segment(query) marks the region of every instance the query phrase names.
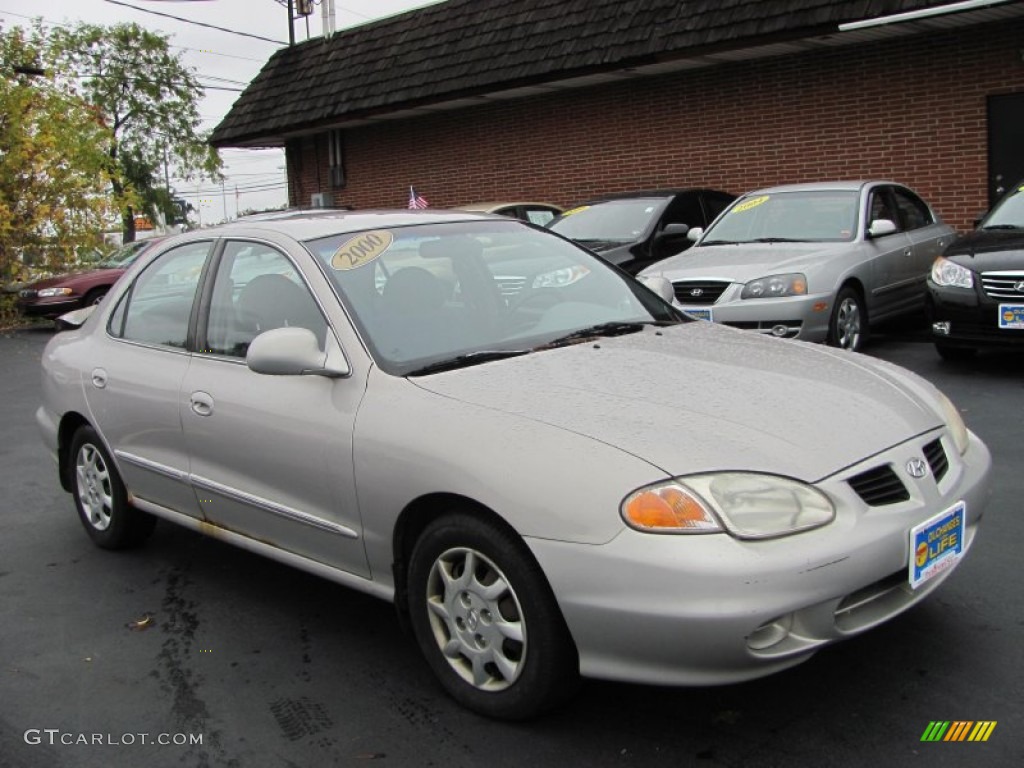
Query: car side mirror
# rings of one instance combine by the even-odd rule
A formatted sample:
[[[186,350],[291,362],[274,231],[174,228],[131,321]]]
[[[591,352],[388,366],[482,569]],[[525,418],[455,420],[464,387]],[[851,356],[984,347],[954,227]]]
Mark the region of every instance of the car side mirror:
[[[666,278],[662,276],[638,276],[638,280],[646,287],[656,294],[666,302],[670,304],[674,301],[674,288],[671,282]]]
[[[897,232],[897,226],[892,220],[886,219],[877,219],[872,221],[868,229],[867,233],[869,237],[874,238],[885,236]]]
[[[327,351],[321,351],[315,334],[308,329],[299,327],[283,327],[267,331],[255,337],[248,347],[246,365],[254,372],[269,375],[319,375],[329,377],[342,377],[350,374],[351,370],[332,334],[328,330],[327,339]]]
[[[93,313],[97,307],[96,303],[64,314],[56,318],[55,323],[55,329],[58,331],[76,329],[82,326],[85,322]]]
[[[690,229],[687,233],[687,237],[690,241],[695,243],[704,233],[704,229],[701,227],[695,227]]]

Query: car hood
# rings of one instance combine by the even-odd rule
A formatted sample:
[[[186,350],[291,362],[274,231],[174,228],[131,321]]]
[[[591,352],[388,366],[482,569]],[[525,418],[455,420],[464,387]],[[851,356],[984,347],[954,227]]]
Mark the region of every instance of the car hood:
[[[411,380],[419,386],[442,396],[528,418],[609,444],[645,460],[672,475],[731,469],[770,472],[811,481],[818,480],[943,423],[930,403],[929,386],[904,370],[856,354],[798,342],[781,341],[697,321],[574,345]],[[486,439],[505,439],[500,435],[480,435]]]
[[[645,276],[663,276],[670,280],[677,280],[692,277],[714,277],[742,282],[773,274],[802,270],[849,251],[851,243],[790,243],[696,246],[656,264],[640,273]]]
[[[1024,270],[1024,232],[1005,230],[977,230],[953,243],[943,255],[963,266],[978,272],[1006,269]]]
[[[46,288],[58,286],[75,287],[104,281],[110,278],[107,282],[114,282],[126,270],[120,269],[93,269],[79,272],[65,274],[43,279],[32,283],[27,288],[37,291]]]

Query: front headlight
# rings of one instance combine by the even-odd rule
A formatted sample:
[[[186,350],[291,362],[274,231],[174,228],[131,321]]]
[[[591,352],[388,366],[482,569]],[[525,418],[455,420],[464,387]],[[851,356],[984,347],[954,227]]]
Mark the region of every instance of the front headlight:
[[[807,295],[807,281],[805,275],[797,273],[768,276],[746,283],[741,294],[741,299],[768,298],[802,295]]]
[[[973,288],[973,275],[970,270],[943,257],[938,257],[933,264],[931,270],[931,279],[936,285],[948,287]]]
[[[764,474],[736,472],[683,477],[638,490],[625,499],[621,509],[624,520],[632,527],[642,531],[660,533],[704,533],[725,530],[739,539],[757,539],[783,536],[823,526],[835,519],[835,509],[828,497],[809,485],[787,478]]]
[[[937,392],[942,416],[952,436],[954,444],[960,455],[964,454],[968,448],[969,440],[968,430],[959,411],[950,399],[941,392]]]
[[[39,290],[37,296],[41,298],[70,295],[72,294],[72,288],[61,287],[59,288],[46,288]]]

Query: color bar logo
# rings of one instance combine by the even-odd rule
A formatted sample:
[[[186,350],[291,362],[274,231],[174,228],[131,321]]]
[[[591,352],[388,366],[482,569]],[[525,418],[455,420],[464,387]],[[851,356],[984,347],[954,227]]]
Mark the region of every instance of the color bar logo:
[[[936,742],[940,741],[953,742],[983,742],[988,740],[997,725],[997,721],[931,721],[920,738],[922,742]]]

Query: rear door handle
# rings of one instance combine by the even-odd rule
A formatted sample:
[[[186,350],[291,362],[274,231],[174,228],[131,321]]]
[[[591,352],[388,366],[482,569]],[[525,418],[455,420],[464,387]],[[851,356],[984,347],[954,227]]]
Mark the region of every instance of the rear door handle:
[[[91,379],[92,383],[96,388],[101,389],[105,388],[107,384],[107,372],[101,368],[94,368],[91,374]]]
[[[211,395],[202,391],[196,391],[191,394],[190,399],[191,410],[199,416],[208,416],[212,414],[213,410],[214,401]]]

